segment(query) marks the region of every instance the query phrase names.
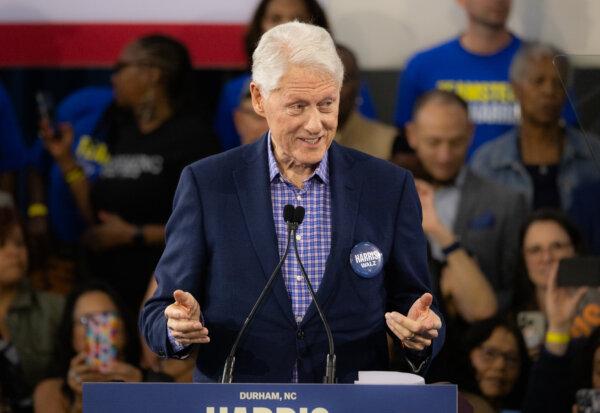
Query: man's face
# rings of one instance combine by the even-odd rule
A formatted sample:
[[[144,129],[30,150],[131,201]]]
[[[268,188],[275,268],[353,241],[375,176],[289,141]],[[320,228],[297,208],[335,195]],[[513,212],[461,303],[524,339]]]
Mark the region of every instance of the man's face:
[[[436,101],[431,101],[422,107],[413,121],[407,124],[407,136],[410,145],[415,151],[426,172],[435,180],[441,182],[450,181],[456,177],[464,163],[465,158],[471,139],[473,127],[465,110],[456,104],[443,103]]]
[[[561,111],[566,97],[561,81],[560,76],[550,57],[543,57],[529,61],[527,65],[527,69],[521,79],[513,83],[513,89],[518,100],[521,108],[522,117],[539,124],[550,124],[555,123],[559,120]]]
[[[504,29],[510,12],[511,4],[511,0],[459,0],[459,2],[466,12],[471,21],[481,25],[496,29]]]
[[[258,114],[265,117],[269,126],[274,151],[278,162],[290,167],[296,166],[315,167],[322,160],[334,137],[337,129],[340,86],[332,76],[326,73],[305,67],[291,66],[287,72],[282,76],[276,88],[265,98],[256,84],[252,81],[251,90],[254,108]]]

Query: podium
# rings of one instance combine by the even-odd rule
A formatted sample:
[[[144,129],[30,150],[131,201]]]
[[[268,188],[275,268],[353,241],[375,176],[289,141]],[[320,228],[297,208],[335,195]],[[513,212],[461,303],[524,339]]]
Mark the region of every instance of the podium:
[[[164,383],[83,383],[83,413],[126,413],[141,412],[148,413],[183,412],[206,413],[406,413],[415,412],[442,413],[457,412],[457,389],[455,385],[386,385],[330,384],[208,384],[194,383],[186,384]]]

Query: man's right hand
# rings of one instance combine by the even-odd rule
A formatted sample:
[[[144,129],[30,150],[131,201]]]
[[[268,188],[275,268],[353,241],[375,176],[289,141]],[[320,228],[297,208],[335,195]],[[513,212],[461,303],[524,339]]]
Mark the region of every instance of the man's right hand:
[[[175,302],[167,307],[164,312],[167,322],[167,327],[170,331],[172,337],[176,339],[180,344],[185,346],[197,343],[207,343],[210,341],[208,330],[201,321],[201,314],[200,305],[190,293],[180,290],[176,290],[173,294]]]

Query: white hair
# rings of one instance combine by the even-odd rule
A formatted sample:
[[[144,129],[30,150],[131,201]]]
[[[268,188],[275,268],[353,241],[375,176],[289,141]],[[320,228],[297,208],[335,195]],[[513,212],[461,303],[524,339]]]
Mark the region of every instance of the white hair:
[[[344,69],[331,36],[326,30],[320,27],[295,21],[276,26],[263,34],[253,54],[252,79],[258,86],[262,94],[266,97],[277,87],[281,78],[291,66],[297,66],[311,68],[330,74],[338,84],[340,88],[343,82]]]
[[[511,81],[517,83],[523,80],[528,70],[531,63],[542,58],[548,58],[552,59],[554,66],[557,68],[564,84],[570,84],[572,72],[570,62],[568,58],[563,51],[550,44],[543,43],[536,41],[531,41],[523,44],[513,58],[509,71],[509,77]]]

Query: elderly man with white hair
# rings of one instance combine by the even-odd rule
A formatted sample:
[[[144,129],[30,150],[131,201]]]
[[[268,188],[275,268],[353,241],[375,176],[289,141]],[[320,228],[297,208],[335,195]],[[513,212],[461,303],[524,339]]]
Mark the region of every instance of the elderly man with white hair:
[[[145,304],[139,324],[150,347],[162,357],[184,357],[196,346],[198,351],[195,381],[219,381],[230,348],[273,271],[274,281],[238,346],[233,377],[236,382],[320,382],[325,374],[328,339],[305,278],[310,280],[323,314],[331,328],[337,362],[336,379],[340,382],[353,382],[360,370],[380,370],[388,368],[387,332],[402,343],[403,352],[412,370],[421,373],[443,344],[444,330],[429,286],[425,239],[421,226],[421,210],[411,174],[387,162],[332,143],[337,128],[339,100],[344,70],[330,35],[324,29],[295,21],[275,27],[263,35],[253,55],[253,79],[250,86],[254,110],[266,119],[270,130],[257,142],[194,163],[183,170],[167,229],[166,247],[155,273],[158,285],[155,295]],[[283,212],[286,205],[303,206],[306,216],[294,235],[299,257],[291,252],[274,273],[280,258],[284,256],[289,235],[285,219],[293,217]]]

